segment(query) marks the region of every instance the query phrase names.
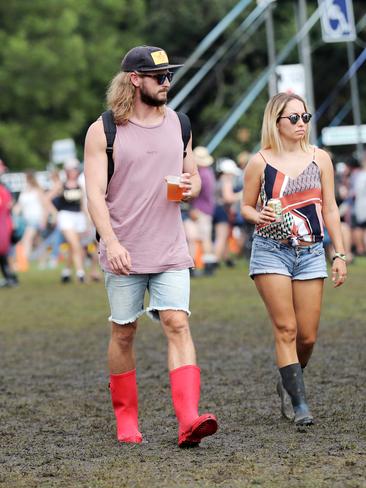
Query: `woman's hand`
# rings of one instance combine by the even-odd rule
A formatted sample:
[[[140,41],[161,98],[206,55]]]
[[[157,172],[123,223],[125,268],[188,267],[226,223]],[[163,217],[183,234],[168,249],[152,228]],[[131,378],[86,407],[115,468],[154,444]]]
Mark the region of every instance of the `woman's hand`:
[[[345,281],[347,277],[347,268],[346,263],[345,261],[341,259],[336,257],[333,262],[332,267],[332,279],[333,285],[334,287],[338,287],[342,285]]]
[[[264,206],[258,214],[257,224],[260,225],[270,224],[272,222],[276,221],[275,213],[271,206]]]

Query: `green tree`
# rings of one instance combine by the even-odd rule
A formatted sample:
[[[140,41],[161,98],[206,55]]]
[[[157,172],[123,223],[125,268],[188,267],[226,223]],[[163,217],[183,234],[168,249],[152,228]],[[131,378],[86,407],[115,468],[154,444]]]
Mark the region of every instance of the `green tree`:
[[[194,102],[189,104],[189,114],[193,120],[194,132],[198,144],[207,141],[240,98],[247,90],[250,84],[256,80],[267,66],[268,62],[265,29],[263,23],[249,39],[245,40],[240,47],[227,54],[209,73],[190,97]],[[315,97],[315,106],[319,107],[336,85],[348,68],[347,63],[346,47],[344,43],[326,44],[322,41],[320,23],[317,23],[310,33]],[[263,89],[248,111],[236,124],[215,151],[216,156],[226,155],[233,157],[241,151],[257,149],[260,138],[260,131],[263,113],[268,96],[268,89]],[[276,2],[274,10],[275,47],[278,54],[298,30],[295,14],[296,0],[283,0]],[[349,83],[336,96],[327,110],[318,122],[319,134],[322,127],[327,126],[350,98]],[[233,33],[235,28],[255,6],[253,1],[248,8],[200,60],[200,65],[212,55]],[[366,92],[366,69],[359,69],[358,78],[361,104],[362,120],[366,119],[366,107],[364,103]],[[363,0],[353,0],[356,24],[366,15]],[[355,45],[356,57],[365,47],[365,21],[359,34]],[[289,64],[299,62],[298,48],[294,48],[284,63]],[[307,0],[309,17],[318,5],[317,0]],[[248,130],[249,138],[244,142],[240,136],[242,127]],[[342,124],[353,124],[352,114],[350,111]],[[340,148],[346,151],[352,151],[354,147]]]
[[[29,2],[25,0],[0,4],[0,86],[1,92],[0,125],[0,153],[11,169],[34,168],[43,168],[48,161],[52,140],[73,136],[81,143],[87,124],[98,116],[103,108],[103,96],[108,81],[118,69],[122,53],[128,48],[141,41],[141,32],[144,26],[144,0],[110,0],[47,0],[33,0]]]
[[[106,85],[118,70],[122,56],[130,48],[139,44],[156,45],[166,49],[172,62],[184,62],[215,25],[237,4],[238,0],[187,0],[183,2],[168,0],[15,0],[0,4],[0,155],[13,170],[29,167],[43,168],[48,160],[52,140],[68,137],[75,138],[81,156],[86,128],[103,111]],[[240,40],[210,71],[182,105],[192,120],[195,145],[207,141],[235,104],[262,72],[268,63],[265,31],[263,23],[250,38]],[[347,68],[346,46],[342,43],[323,44],[319,22],[310,33],[311,40],[315,100],[317,108],[332,90]],[[215,151],[215,156],[227,155],[233,157],[241,150],[254,150],[259,142],[262,114],[269,94],[264,88],[253,104]],[[275,46],[278,53],[296,32],[295,9],[298,0],[277,0],[274,10]],[[258,3],[253,0],[235,22],[220,36],[182,80],[173,87],[171,93],[171,99],[197,71],[233,34],[236,28]],[[348,84],[337,95],[318,123],[319,131],[328,124],[351,97]],[[363,123],[366,118],[366,69],[360,69],[358,75]],[[355,44],[356,57],[366,48],[365,21]],[[365,0],[353,0],[356,23],[365,15]],[[298,51],[295,47],[285,63],[299,63]],[[309,16],[318,5],[317,0],[307,0]],[[342,123],[353,124],[351,111]],[[246,129],[250,137],[244,141],[241,129]]]

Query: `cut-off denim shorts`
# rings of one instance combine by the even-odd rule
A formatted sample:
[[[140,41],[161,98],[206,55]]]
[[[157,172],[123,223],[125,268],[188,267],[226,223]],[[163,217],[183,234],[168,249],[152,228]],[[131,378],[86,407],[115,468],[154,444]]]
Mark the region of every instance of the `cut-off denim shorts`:
[[[293,246],[290,244],[284,244],[272,239],[255,235],[253,240],[249,271],[249,275],[252,279],[255,275],[262,274],[278,274],[288,276],[293,280],[307,280],[328,277],[326,263],[324,248],[322,242],[315,243],[308,246]]]
[[[189,317],[190,280],[189,269],[171,270],[159,273],[145,274],[118,275],[113,273],[105,272],[105,284],[108,296],[111,312],[109,320],[118,324],[128,324],[133,322],[145,312],[153,320],[159,321],[159,310],[170,310],[185,311]],[[149,305],[144,309],[144,300],[146,289],[149,293]]]

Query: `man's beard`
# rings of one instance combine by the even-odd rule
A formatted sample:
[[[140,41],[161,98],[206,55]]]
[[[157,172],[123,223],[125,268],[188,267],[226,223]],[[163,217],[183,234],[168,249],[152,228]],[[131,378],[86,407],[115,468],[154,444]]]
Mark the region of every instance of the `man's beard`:
[[[159,99],[154,97],[150,95],[142,89],[140,91],[141,101],[147,105],[155,107],[159,107],[165,105],[167,100],[166,99]]]

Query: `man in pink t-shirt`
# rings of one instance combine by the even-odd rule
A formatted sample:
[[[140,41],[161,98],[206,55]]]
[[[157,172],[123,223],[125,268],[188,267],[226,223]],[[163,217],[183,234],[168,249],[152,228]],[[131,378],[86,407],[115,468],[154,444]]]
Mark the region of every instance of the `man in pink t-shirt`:
[[[108,180],[108,163],[103,123],[100,118],[89,127],[85,143],[85,173],[89,212],[100,237],[99,249],[101,266],[105,274],[105,282],[111,310],[110,320],[112,324],[108,356],[110,372],[110,391],[117,423],[117,437],[120,442],[141,443],[143,438],[138,428],[138,411],[135,357],[133,344],[138,318],[145,312],[153,319],[160,321],[168,341],[168,362],[173,404],[179,423],[178,444],[182,447],[198,445],[202,438],[217,432],[217,421],[213,414],[198,415],[200,389],[200,370],[196,364],[195,350],[189,327],[189,269],[194,264],[189,254],[180,212],[180,202],[167,200],[167,175],[180,176],[181,200],[189,200],[199,194],[201,182],[192,154],[191,139],[187,145],[185,158],[180,122],[176,113],[165,105],[174,70],[181,65],[171,65],[164,50],[158,47],[140,46],[130,50],[122,60],[121,70],[111,82],[107,98],[116,126],[116,135],[113,147],[114,172]],[[150,299],[149,306],[144,309],[144,296],[148,288]]]

